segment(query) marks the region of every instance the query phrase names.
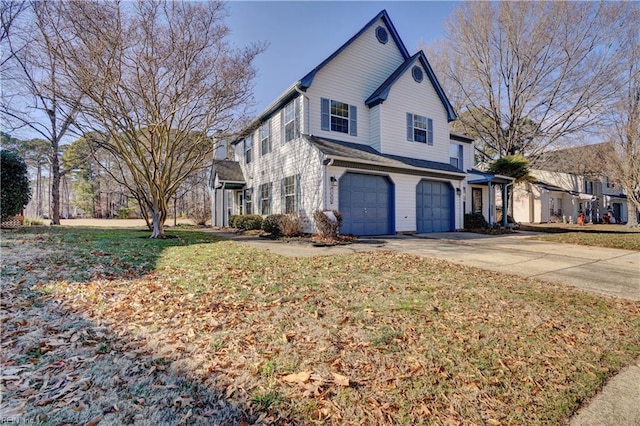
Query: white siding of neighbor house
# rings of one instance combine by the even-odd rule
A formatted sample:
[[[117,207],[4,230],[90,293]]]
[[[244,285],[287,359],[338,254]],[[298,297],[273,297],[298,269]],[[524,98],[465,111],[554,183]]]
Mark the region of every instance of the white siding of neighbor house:
[[[369,109],[363,102],[403,63],[403,57],[389,33],[389,41],[385,44],[380,43],[375,36],[375,28],[380,25],[386,28],[381,18],[377,23],[370,26],[364,33],[317,73],[310,87],[307,91],[310,107],[310,133],[318,136],[365,144],[371,144]],[[357,106],[357,136],[352,136],[344,133],[321,130],[321,111],[320,106],[321,98],[327,98]]]
[[[395,83],[391,88],[387,100],[381,104],[381,138],[382,142],[381,151],[385,153],[445,163],[449,163],[449,128],[446,111],[424,70],[424,80],[418,84],[413,78],[411,73],[412,65]],[[432,119],[434,136],[433,147],[424,143],[407,141],[407,113],[417,114]],[[416,60],[415,65],[421,64]]]

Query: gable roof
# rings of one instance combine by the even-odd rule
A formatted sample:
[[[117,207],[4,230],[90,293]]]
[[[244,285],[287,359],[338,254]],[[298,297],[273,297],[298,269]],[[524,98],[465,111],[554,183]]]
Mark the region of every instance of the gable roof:
[[[607,170],[608,162],[612,158],[613,148],[612,143],[600,143],[573,147],[551,151],[542,154],[532,163],[531,168],[546,171],[588,176],[589,175],[606,175],[609,170]]]
[[[374,168],[392,170],[402,170],[404,173],[426,175],[445,175],[451,178],[459,180],[463,179],[465,175],[464,172],[447,163],[443,163],[400,156],[382,153],[368,145],[354,143],[308,135],[302,135],[305,139],[319,149],[323,154],[331,159],[353,164],[359,163],[366,165],[368,169]]]
[[[244,177],[239,163],[240,162],[228,160],[215,160],[213,164],[212,171],[212,175],[217,177],[218,181],[223,182],[245,183]]]
[[[365,102],[370,108],[381,103],[387,99],[390,90],[393,85],[416,61],[420,62],[445,109],[447,113],[447,117],[449,122],[456,120],[457,116],[454,111],[452,106],[445,94],[430,65],[423,51],[419,52],[405,60],[373,93]]]
[[[345,43],[311,71],[290,86],[277,98],[262,111],[250,124],[254,124],[268,118],[298,95],[300,91],[306,91],[311,85],[316,74],[357,39],[380,19],[382,19],[401,54],[406,61],[410,56],[408,50],[400,38],[397,31],[392,23],[386,10],[382,10],[358,32]]]
[[[299,81],[299,88],[305,90],[310,87],[316,74],[319,71],[349,46],[380,19],[383,21],[390,33],[393,40],[396,44],[404,59],[409,58],[408,50],[400,38],[386,11],[387,10],[382,10],[357,33],[339,48],[305,76]]]

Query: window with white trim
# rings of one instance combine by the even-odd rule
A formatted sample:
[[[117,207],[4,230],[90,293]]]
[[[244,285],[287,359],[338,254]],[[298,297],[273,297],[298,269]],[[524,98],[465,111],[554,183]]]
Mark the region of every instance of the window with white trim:
[[[271,203],[272,183],[266,183],[259,186],[260,196],[260,215],[271,215]]]
[[[282,123],[282,137],[284,142],[288,142],[299,137],[300,135],[300,110],[298,98],[296,98],[284,107],[282,111],[282,115],[281,119]]]
[[[353,136],[357,136],[357,107],[340,101],[333,100],[326,98],[321,98],[321,129],[323,130],[343,133],[348,134]]]
[[[272,147],[271,138],[271,120],[267,120],[266,122],[262,124],[259,130],[260,146],[261,156],[271,152]]]
[[[459,144],[455,144],[451,143],[450,146],[450,164],[454,167],[458,169],[463,169],[463,146]]]
[[[425,143],[428,145],[433,145],[433,120],[429,118],[415,114],[409,113],[406,114],[407,120],[407,140],[416,142]]]
[[[285,214],[292,214],[297,212],[298,199],[299,187],[299,176],[293,175],[284,178],[282,182],[282,188],[283,208]]]
[[[248,164],[252,161],[252,159],[253,137],[249,136],[244,139],[244,145],[245,163]]]
[[[252,202],[253,188],[247,188],[245,191],[244,195],[245,213],[248,214],[252,214]]]

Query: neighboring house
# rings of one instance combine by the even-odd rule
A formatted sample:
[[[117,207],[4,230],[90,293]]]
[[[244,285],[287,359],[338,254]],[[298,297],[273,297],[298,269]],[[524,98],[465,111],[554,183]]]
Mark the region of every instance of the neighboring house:
[[[386,12],[382,11],[334,53],[294,84],[253,120],[241,138],[234,141],[232,162],[214,162],[212,177],[214,183],[214,226],[227,226],[230,215],[252,213],[264,216],[277,213],[296,213],[307,219],[307,232],[313,232],[312,214],[317,210],[339,210],[343,217],[342,234],[373,235],[451,231],[462,228],[464,211],[470,211],[472,191],[467,182],[467,171],[473,167],[473,139],[449,133],[449,122],[457,118],[423,51],[410,55]],[[483,198],[490,192],[485,184]]]
[[[607,151],[611,149],[610,144],[602,143],[558,150],[544,154],[535,164],[530,171],[533,181],[516,185],[514,189],[514,219],[519,222],[537,223],[558,222],[569,222],[576,223],[578,214],[582,212],[588,222],[601,222],[606,214],[613,216],[617,224],[627,222],[627,198],[621,186],[606,173],[606,162],[610,156]]]

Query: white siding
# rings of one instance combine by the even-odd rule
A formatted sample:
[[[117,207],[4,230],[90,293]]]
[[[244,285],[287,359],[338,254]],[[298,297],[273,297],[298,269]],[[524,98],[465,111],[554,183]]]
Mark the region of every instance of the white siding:
[[[381,127],[382,152],[392,154],[445,163],[449,164],[449,149],[450,137],[446,111],[424,70],[424,80],[418,84],[411,75],[412,66],[401,76],[391,88],[387,100],[382,104]],[[417,114],[433,120],[434,143],[432,147],[422,143],[407,141],[407,113]]]
[[[374,24],[349,46],[317,73],[307,93],[310,106],[310,132],[315,135],[348,141],[367,144],[371,142],[369,124],[369,108],[363,103],[387,78],[403,61],[402,55],[390,36],[387,44],[380,44],[375,35],[375,29],[378,25],[385,26],[382,19]],[[357,106],[358,118],[358,135],[354,137],[340,132],[321,131],[321,121],[320,100],[324,97]]]
[[[370,143],[373,148],[379,151],[381,150],[380,121],[381,107],[383,106],[380,104],[370,109],[369,114]]]

